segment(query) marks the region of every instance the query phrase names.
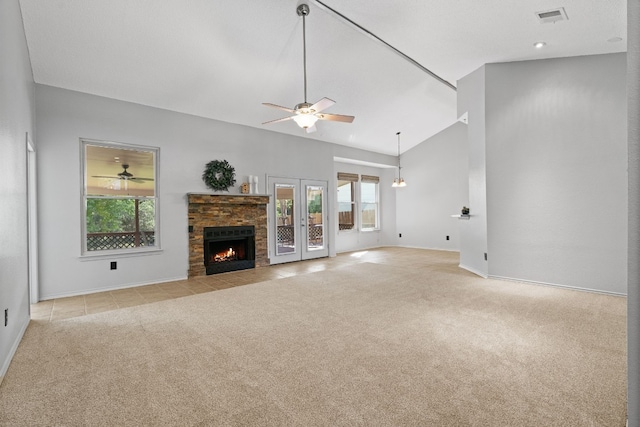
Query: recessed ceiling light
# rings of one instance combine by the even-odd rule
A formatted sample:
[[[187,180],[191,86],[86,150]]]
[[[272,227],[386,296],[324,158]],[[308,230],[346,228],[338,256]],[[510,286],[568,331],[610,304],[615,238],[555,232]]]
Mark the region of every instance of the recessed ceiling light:
[[[539,49],[547,45],[546,44],[546,43],[541,41],[539,42],[534,43],[534,47]]]
[[[620,37],[613,37],[609,39],[608,38],[608,42],[609,42],[613,43],[622,41],[622,38]]]

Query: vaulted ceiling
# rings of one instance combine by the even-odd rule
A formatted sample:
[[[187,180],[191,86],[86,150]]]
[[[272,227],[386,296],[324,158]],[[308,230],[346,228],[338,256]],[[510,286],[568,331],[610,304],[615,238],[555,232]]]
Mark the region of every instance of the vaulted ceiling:
[[[458,80],[486,63],[503,62],[626,51],[626,2],[621,0],[533,0],[529,1],[477,0],[436,1],[432,0],[307,0],[311,11],[307,19],[308,102],[314,102],[325,96],[337,102],[325,112],[356,116],[352,124],[320,121],[315,133],[307,134],[290,121],[265,126],[261,123],[286,116],[286,112],[263,106],[263,101],[291,107],[303,101],[302,20],[295,12],[300,0],[20,0],[35,82],[268,130],[331,142],[393,155],[397,148],[396,131],[401,131],[403,152],[456,122],[456,92],[337,14],[331,8],[455,86]],[[535,13],[564,6],[568,20],[542,25]],[[547,44],[540,50],[532,45],[540,40]]]

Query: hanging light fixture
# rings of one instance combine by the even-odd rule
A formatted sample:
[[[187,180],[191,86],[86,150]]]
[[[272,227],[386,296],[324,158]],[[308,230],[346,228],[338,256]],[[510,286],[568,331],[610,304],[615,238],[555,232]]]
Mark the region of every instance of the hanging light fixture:
[[[395,133],[398,137],[398,178],[395,178],[393,182],[392,187],[404,187],[407,185],[405,181],[401,176],[401,172],[400,153],[400,132]]]

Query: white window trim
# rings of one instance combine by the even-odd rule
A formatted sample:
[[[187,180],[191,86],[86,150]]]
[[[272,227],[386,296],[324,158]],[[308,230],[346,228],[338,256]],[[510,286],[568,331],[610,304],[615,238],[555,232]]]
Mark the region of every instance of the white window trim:
[[[378,232],[381,230],[380,225],[380,182],[376,183],[376,222],[377,226],[370,228],[365,228],[361,225],[363,224],[362,217],[362,200],[360,196],[360,188],[362,184],[362,180],[358,180],[358,213],[359,231],[365,233],[374,232]]]
[[[160,201],[160,184],[158,179],[160,167],[160,148],[156,147],[84,138],[80,138],[80,200],[81,220],[80,253],[79,258],[89,260],[93,260],[115,256],[117,257],[151,255],[162,252],[161,242]],[[95,251],[88,251],[86,247],[86,204],[87,196],[85,192],[86,188],[85,177],[86,179],[86,145],[94,145],[106,147],[123,148],[134,150],[146,151],[150,151],[154,152],[154,159],[155,163],[154,167],[155,203],[155,220],[154,241],[155,245],[152,247],[141,247],[126,249],[118,249]]]
[[[339,220],[337,218],[338,223],[336,227],[338,231],[338,234],[347,234],[356,232],[360,231],[360,224],[359,201],[359,194],[360,180],[356,181],[351,181],[353,185],[352,200],[353,207],[354,213],[354,223],[352,229],[340,230],[339,227]],[[337,199],[337,191],[336,193],[336,197],[337,217],[339,218],[339,203]],[[336,180],[336,186],[338,181]]]

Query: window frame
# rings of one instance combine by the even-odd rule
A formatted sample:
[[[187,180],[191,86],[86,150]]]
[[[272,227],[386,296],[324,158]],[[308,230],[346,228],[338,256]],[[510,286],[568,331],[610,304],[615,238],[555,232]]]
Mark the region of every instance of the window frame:
[[[380,224],[380,188],[379,177],[366,175],[361,175],[359,183],[359,216],[360,232],[367,232],[378,231],[381,229]],[[374,227],[364,227],[363,214],[363,204],[371,205],[371,204],[375,205],[375,223]],[[364,202],[362,198],[363,196],[362,185],[363,183],[375,185],[375,202]]]
[[[147,146],[118,142],[80,138],[80,184],[81,238],[81,258],[102,258],[125,255],[145,255],[162,251],[161,246],[160,219],[159,174],[160,152],[159,147]],[[141,246],[130,248],[104,249],[92,251],[87,250],[87,199],[130,200],[154,200],[154,246]],[[94,146],[124,150],[149,152],[153,153],[154,169],[153,177],[154,181],[154,196],[96,195],[87,195],[87,175],[88,171],[86,157],[87,153],[86,146]]]
[[[359,175],[339,172],[336,181],[336,198],[338,227],[338,233],[350,233],[358,230],[359,225],[358,202],[358,188],[360,186],[355,184],[359,183]],[[346,182],[350,183],[351,195],[351,207],[352,227],[347,229],[340,229],[340,203],[348,203],[346,202],[340,202],[337,198],[337,191],[340,187],[339,182]]]

